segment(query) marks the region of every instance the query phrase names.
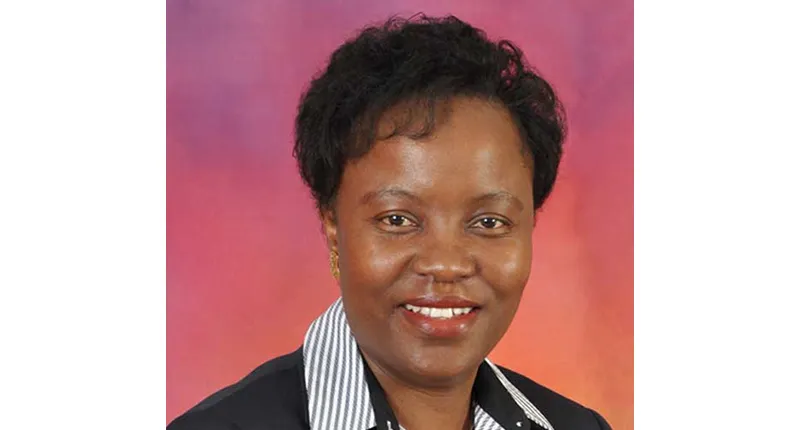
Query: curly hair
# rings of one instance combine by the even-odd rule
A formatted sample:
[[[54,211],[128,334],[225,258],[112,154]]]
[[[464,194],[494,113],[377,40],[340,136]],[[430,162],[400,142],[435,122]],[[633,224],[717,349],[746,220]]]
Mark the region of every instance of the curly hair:
[[[417,15],[408,19],[392,18],[380,26],[368,27],[338,48],[331,56],[326,69],[314,78],[301,100],[296,119],[294,154],[303,180],[310,189],[320,211],[332,209],[346,163],[365,154],[378,138],[384,139],[394,135],[405,135],[416,139],[424,137],[434,130],[438,105],[458,96],[478,97],[498,103],[508,109],[519,130],[524,146],[533,161],[533,200],[535,209],[539,210],[553,188],[560,162],[565,131],[564,111],[551,86],[527,64],[520,49],[507,40],[493,42],[480,30],[452,16],[437,18]],[[410,127],[418,122],[411,118],[395,126],[389,136],[377,136],[378,121],[389,110],[407,103],[416,116],[424,115],[423,128]]]

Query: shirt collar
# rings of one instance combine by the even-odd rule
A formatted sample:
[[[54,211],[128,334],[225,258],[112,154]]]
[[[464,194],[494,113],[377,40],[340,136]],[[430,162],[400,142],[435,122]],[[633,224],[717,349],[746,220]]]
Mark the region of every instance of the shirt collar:
[[[340,297],[319,317],[311,325],[306,334],[303,349],[304,368],[310,426],[311,430],[324,430],[341,428],[363,430],[375,428],[386,430],[400,430],[380,386],[369,368],[365,365],[346,319]],[[486,359],[479,368],[474,391],[474,425],[476,430],[531,429],[530,422],[535,423],[535,429],[554,430],[547,419],[505,376],[498,367]]]

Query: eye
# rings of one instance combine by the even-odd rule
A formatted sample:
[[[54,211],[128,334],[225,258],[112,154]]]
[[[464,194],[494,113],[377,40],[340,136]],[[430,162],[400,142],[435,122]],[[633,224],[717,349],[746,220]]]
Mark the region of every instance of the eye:
[[[509,223],[501,219],[494,217],[482,217],[475,222],[472,226],[479,229],[490,230],[496,230],[510,226]]]
[[[402,215],[396,214],[392,214],[380,218],[380,222],[386,225],[393,227],[411,227],[417,225],[407,217]]]
[[[499,224],[501,226],[505,224],[502,221],[496,218],[490,217],[485,217],[478,220],[476,225],[482,228],[491,229],[497,228]]]

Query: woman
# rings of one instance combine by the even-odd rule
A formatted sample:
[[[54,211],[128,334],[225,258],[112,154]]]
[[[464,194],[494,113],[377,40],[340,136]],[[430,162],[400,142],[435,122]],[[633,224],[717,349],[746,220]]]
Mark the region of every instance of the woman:
[[[524,63],[520,51],[510,42],[491,43],[482,32],[453,17],[437,19],[422,16],[407,20],[393,19],[381,27],[369,28],[334,52],[324,73],[314,80],[302,100],[296,122],[295,154],[302,176],[316,200],[330,252],[331,271],[340,283],[341,297],[310,326],[301,349],[265,363],[240,382],[217,393],[171,423],[169,429],[437,429],[609,429],[602,416],[486,359],[511,324],[530,273],[532,232],[537,213],[553,187],[561,155],[564,133],[561,107],[550,86]]]

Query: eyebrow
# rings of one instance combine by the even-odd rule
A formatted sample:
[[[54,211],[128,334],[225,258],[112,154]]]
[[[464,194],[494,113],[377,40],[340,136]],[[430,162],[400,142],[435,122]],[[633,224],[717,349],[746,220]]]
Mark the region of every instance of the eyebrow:
[[[369,192],[363,195],[359,202],[362,204],[367,204],[375,200],[388,197],[403,198],[417,202],[423,201],[419,196],[405,189],[394,187],[390,187],[379,190]],[[494,191],[478,196],[472,199],[472,204],[479,204],[499,201],[511,204],[520,210],[524,210],[524,205],[521,200],[512,194],[506,191]]]
[[[390,187],[375,191],[371,191],[363,195],[360,200],[360,204],[367,204],[375,200],[388,197],[401,198],[412,200],[416,202],[421,202],[421,198],[411,192],[401,188],[394,187]]]
[[[485,203],[495,201],[500,201],[504,202],[509,203],[515,207],[520,210],[524,210],[524,205],[521,200],[514,195],[506,191],[496,191],[484,194],[473,199],[473,203]]]

